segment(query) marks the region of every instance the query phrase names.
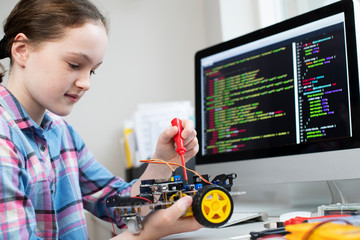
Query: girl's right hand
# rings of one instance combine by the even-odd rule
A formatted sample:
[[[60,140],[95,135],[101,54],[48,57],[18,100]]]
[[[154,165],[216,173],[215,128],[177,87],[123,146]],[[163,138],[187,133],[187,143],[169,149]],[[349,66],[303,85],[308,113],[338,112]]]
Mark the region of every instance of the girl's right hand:
[[[185,232],[194,231],[200,229],[202,226],[196,221],[194,217],[183,217],[185,213],[192,203],[192,197],[188,196],[185,196],[180,199],[173,205],[166,209],[158,210],[152,213],[146,217],[143,226],[143,228],[139,234],[133,234],[128,231],[121,234],[113,239],[132,240],[140,239],[143,240],[156,240],[168,235]]]

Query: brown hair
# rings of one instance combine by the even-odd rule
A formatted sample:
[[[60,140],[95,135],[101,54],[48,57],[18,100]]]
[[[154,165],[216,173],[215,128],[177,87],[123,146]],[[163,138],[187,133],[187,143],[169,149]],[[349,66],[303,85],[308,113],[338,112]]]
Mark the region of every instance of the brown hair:
[[[95,6],[88,0],[20,0],[9,15],[4,25],[4,30],[5,36],[0,42],[0,60],[9,56],[11,60],[11,47],[17,34],[24,33],[31,43],[35,44],[51,40],[60,39],[64,36],[66,28],[80,27],[87,22],[92,21],[101,21],[105,28],[108,29],[106,19]],[[0,73],[0,83],[2,80],[4,73]]]

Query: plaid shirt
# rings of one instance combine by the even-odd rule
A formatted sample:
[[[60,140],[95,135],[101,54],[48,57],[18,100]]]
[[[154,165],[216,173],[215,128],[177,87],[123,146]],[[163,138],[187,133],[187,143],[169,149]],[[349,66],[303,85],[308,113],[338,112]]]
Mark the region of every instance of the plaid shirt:
[[[132,183],[125,183],[122,179],[115,177],[94,159],[93,155],[89,152],[80,136],[63,119],[47,112],[40,127],[33,121],[13,95],[4,87],[0,85],[0,239],[88,239],[84,212],[84,208],[104,220],[108,219],[105,198],[116,193],[124,194],[129,192]],[[118,226],[123,226],[121,219],[117,217],[116,222]],[[110,212],[113,219],[114,213]]]

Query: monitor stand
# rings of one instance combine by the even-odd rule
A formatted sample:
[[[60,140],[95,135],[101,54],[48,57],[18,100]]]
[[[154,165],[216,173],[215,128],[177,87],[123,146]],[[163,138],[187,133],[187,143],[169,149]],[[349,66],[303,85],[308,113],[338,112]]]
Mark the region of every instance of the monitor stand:
[[[344,204],[348,203],[348,202],[342,191],[335,180],[329,180],[331,181],[327,181],[327,183],[329,187],[331,194],[331,202],[332,204],[336,204],[339,203]]]

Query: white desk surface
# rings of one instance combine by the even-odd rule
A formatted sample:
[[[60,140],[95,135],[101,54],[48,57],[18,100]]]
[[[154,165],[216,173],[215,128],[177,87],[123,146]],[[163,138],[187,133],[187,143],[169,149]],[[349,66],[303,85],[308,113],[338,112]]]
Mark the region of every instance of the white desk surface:
[[[268,222],[272,222],[271,218],[269,221],[264,222],[244,223],[222,228],[204,228],[194,232],[183,233],[179,234],[171,235],[161,239],[162,240],[185,240],[189,239],[204,240],[246,240],[250,239],[248,234],[253,231],[258,231],[265,230],[264,224]]]

